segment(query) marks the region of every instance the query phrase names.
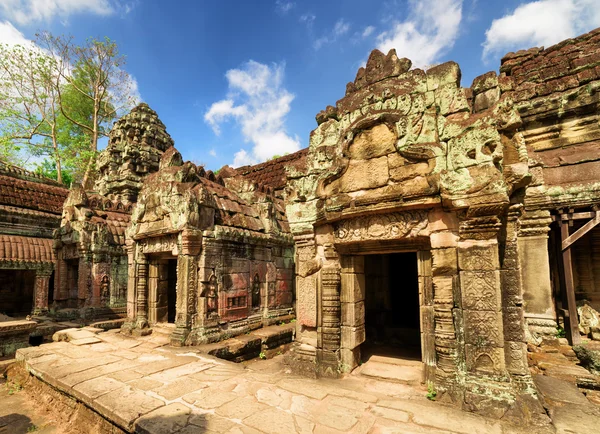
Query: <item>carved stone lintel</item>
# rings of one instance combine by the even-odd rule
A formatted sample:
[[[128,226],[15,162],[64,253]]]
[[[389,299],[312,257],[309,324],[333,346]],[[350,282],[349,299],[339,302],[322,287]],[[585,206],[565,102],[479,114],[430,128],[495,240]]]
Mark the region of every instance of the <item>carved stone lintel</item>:
[[[399,213],[395,213],[365,217],[360,217],[343,221],[335,225],[335,243],[342,243],[369,240],[396,239],[417,236],[421,230],[425,229],[428,223],[426,211],[418,210]]]

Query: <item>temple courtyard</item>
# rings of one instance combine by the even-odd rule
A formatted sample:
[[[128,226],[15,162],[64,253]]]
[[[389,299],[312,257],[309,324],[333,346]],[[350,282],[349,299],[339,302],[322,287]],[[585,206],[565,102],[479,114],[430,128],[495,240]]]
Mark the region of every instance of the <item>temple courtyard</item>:
[[[269,359],[256,358],[242,363],[236,363],[205,354],[206,347],[177,348],[168,345],[168,338],[160,333],[135,339],[115,331],[99,332],[91,328],[65,330],[54,336],[58,342],[18,350],[16,360],[7,370],[7,381],[0,396],[0,433],[38,432],[111,433],[131,432],[148,433],[361,433],[593,433],[600,422],[600,409],[578,392],[576,387],[554,388],[545,399],[556,400],[548,406],[552,420],[540,418],[535,424],[513,424],[508,414],[500,419],[486,418],[428,398],[428,390],[420,381],[418,362],[375,355],[351,374],[339,379],[312,379],[292,374],[284,362],[286,354],[276,353]]]

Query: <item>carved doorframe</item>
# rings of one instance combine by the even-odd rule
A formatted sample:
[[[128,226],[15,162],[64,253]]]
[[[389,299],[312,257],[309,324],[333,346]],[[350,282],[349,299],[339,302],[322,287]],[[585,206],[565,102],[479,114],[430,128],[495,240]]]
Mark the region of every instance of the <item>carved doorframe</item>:
[[[436,368],[435,330],[432,281],[432,262],[429,241],[425,236],[406,241],[398,240],[386,243],[355,243],[351,245],[335,246],[340,255],[341,271],[340,300],[341,307],[340,311],[341,335],[340,343],[341,361],[344,371],[349,371],[357,367],[360,360],[360,346],[365,340],[365,307],[366,285],[364,271],[364,255],[415,252],[417,257],[421,347],[421,359],[423,363],[423,382],[434,381]]]

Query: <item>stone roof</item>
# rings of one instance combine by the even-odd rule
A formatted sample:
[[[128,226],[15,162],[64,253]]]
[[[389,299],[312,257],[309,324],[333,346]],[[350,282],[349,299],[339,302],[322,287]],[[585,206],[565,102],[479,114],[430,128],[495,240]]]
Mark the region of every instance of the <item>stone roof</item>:
[[[588,33],[575,38],[569,39],[547,48],[534,48],[509,53],[502,58],[500,71],[513,79],[514,83],[514,91],[513,98],[516,103],[523,102],[523,105],[532,106],[536,98],[547,96],[555,92],[560,92],[580,86],[600,78],[600,27]]]
[[[51,239],[11,235],[0,235],[0,261],[31,262],[45,262],[52,263],[54,260],[54,256]]]
[[[45,212],[60,215],[62,212],[62,207],[69,190],[61,184],[55,181],[6,163],[0,161],[0,205],[12,206]]]
[[[283,189],[287,183],[286,167],[292,167],[300,171],[304,170],[306,163],[306,156],[308,152],[308,147],[292,154],[282,156],[256,165],[248,166],[243,166],[236,169],[237,173],[250,180],[277,190]]]

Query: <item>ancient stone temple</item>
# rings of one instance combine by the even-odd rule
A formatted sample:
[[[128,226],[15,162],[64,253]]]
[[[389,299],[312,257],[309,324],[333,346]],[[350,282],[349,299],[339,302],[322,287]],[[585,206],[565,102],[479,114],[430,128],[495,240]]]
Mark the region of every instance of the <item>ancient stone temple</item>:
[[[69,191],[61,184],[28,171],[0,162],[0,313],[18,317],[47,311],[49,303],[53,301],[52,283],[54,267],[54,257],[52,247],[52,231],[59,227],[63,203]]]
[[[461,87],[459,66],[451,61],[422,72],[392,50],[387,55],[375,50],[347,88],[343,98],[317,115],[318,126],[311,134],[305,169],[288,169],[287,214],[296,247],[298,341],[290,359],[297,370],[323,376],[337,376],[358,366],[362,355],[386,346],[395,347],[397,357],[415,358],[423,361],[423,379],[468,408],[482,410],[516,408],[535,397],[527,364],[526,343],[556,338],[557,319],[572,329],[571,342],[578,341],[576,301],[598,302],[599,277],[594,259],[598,252],[599,194],[598,108],[600,79],[598,50],[599,30],[551,47],[511,53],[503,58],[499,77],[494,71],[476,78],[470,88]]]
[[[94,315],[105,314],[125,315],[126,308],[128,263],[125,242],[125,231],[130,222],[131,213],[144,179],[147,175],[158,170],[160,157],[164,151],[173,145],[173,141],[155,112],[145,104],[140,104],[115,124],[110,134],[108,146],[99,155],[96,162],[96,168],[99,174],[93,191],[85,191],[80,187],[73,187],[64,205],[61,227],[54,233],[57,265],[56,272],[54,298],[57,308],[71,308],[95,311]]]
[[[123,326],[135,334],[145,334],[153,327],[172,323],[171,343],[175,345],[206,343],[243,333],[263,325],[277,322],[279,317],[286,317],[292,309],[293,245],[281,200],[275,198],[271,190],[257,185],[232,171],[223,178],[187,162],[183,163],[181,155],[172,147],[163,154],[158,172],[147,177],[140,192],[127,233],[127,249],[129,257],[128,316],[130,323]]]

